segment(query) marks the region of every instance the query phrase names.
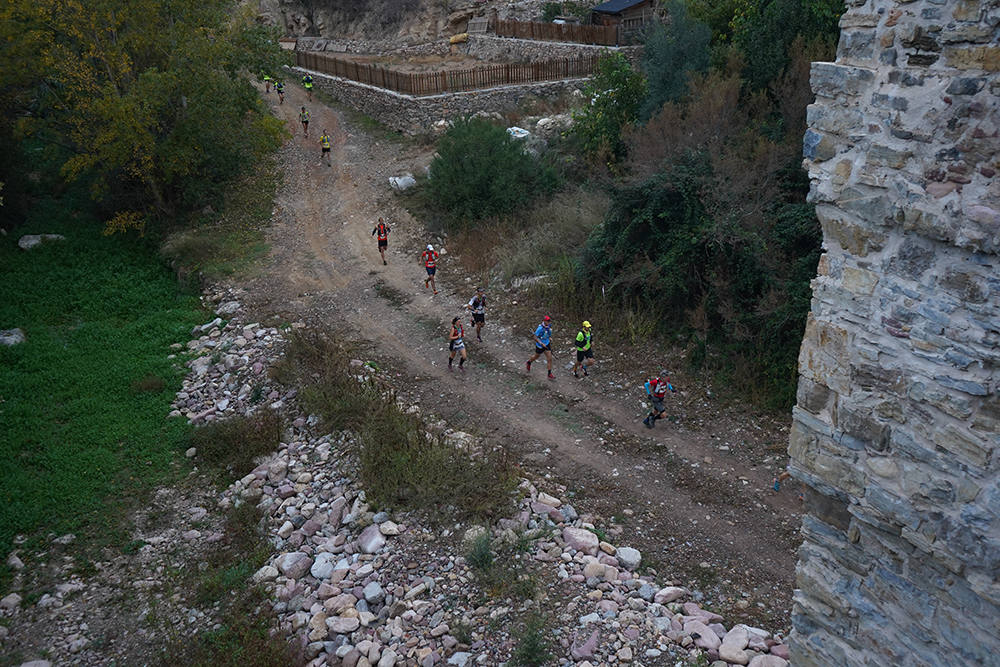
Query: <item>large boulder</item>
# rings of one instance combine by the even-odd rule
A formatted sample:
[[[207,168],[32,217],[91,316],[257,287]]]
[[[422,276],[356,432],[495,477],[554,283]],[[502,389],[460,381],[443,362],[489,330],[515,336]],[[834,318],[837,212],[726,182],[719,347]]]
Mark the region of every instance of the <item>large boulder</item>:
[[[573,527],[568,527],[563,530],[562,537],[568,547],[587,554],[596,555],[599,545],[599,539],[596,534],[586,529]]]

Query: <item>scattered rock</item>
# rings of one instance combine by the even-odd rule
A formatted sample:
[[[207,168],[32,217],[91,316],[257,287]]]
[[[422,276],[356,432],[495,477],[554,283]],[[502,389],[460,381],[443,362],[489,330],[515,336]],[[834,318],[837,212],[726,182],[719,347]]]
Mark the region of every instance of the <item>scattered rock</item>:
[[[13,346],[25,342],[26,337],[22,329],[18,328],[6,330],[0,330],[0,345],[7,346]]]
[[[20,238],[17,245],[24,250],[29,250],[46,243],[62,241],[66,240],[65,236],[58,234],[39,234],[35,235],[25,235]]]

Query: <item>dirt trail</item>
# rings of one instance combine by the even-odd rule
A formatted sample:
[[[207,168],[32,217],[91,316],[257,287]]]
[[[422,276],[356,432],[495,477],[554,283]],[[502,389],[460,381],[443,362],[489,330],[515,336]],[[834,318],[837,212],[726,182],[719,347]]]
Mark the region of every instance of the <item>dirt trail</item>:
[[[455,425],[500,442],[519,455],[525,466],[551,476],[577,493],[580,507],[626,524],[627,543],[641,549],[647,562],[656,563],[660,573],[708,588],[718,581],[715,602],[739,619],[785,625],[791,608],[799,507],[792,490],[776,494],[769,489],[773,472],[736,451],[721,451],[718,431],[683,432],[663,422],[652,432],[641,426],[636,387],[617,390],[598,375],[577,382],[562,366],[571,357],[563,351],[554,367],[558,380],[547,383],[542,359],[529,375],[522,364],[532,348],[526,327],[505,323],[489,309],[482,345],[466,329],[471,365],[466,372],[447,371],[446,330],[451,318],[461,313],[475,286],[448,268],[447,254],[438,276],[438,296],[425,289],[418,251],[427,242],[420,224],[394,202],[386,178],[426,162],[428,150],[377,139],[348,124],[343,114],[306,98],[304,90],[290,85],[283,106],[270,94],[273,109],[295,132],[282,151],[286,182],[278,198],[269,241],[272,247],[270,265],[246,287],[261,313],[277,312],[370,344],[379,363],[400,374],[398,385],[413,400]],[[392,224],[387,265],[383,267],[371,231],[380,214]],[[319,135],[325,127],[334,139],[332,167],[321,165]],[[309,138],[304,137],[296,115],[303,104],[311,111]],[[737,604],[743,593],[751,603],[766,600],[766,606]],[[555,329],[564,336],[572,325],[556,322]]]

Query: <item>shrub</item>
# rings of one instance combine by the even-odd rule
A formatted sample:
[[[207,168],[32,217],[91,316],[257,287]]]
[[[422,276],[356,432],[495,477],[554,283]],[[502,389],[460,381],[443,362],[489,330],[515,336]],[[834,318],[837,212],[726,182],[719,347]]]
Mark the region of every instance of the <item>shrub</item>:
[[[512,654],[508,664],[520,667],[537,667],[549,663],[552,657],[548,641],[545,636],[545,629],[544,620],[541,616],[532,615],[523,623],[520,634],[520,639]]]
[[[503,129],[480,118],[467,118],[456,121],[438,143],[437,154],[432,162],[425,190],[430,203],[445,212],[450,222],[459,227],[466,226],[472,221],[492,216],[508,214],[525,205],[538,196],[553,191],[558,181],[555,170],[549,165],[525,152],[523,145]]]
[[[588,104],[574,113],[573,133],[581,143],[584,152],[596,159],[616,161],[624,155],[626,146],[622,139],[622,131],[637,119],[639,108],[646,96],[646,81],[641,73],[634,71],[623,54],[616,52],[603,55],[598,62],[595,73],[584,89],[584,96]]]
[[[268,454],[276,450],[280,442],[281,432],[281,420],[278,414],[269,410],[258,412],[250,416],[238,416],[223,420],[211,422],[192,431],[189,437],[189,445],[197,448],[199,457],[207,463],[223,468],[240,475],[244,474],[250,470],[256,457]]]
[[[546,22],[550,22],[555,18],[560,15],[562,10],[561,3],[555,2],[547,2],[542,7],[542,21]]]
[[[487,570],[492,566],[494,561],[490,536],[488,529],[477,536],[472,542],[466,555],[467,562],[474,568],[483,571]]]
[[[643,48],[642,67],[647,79],[648,93],[640,108],[640,118],[647,119],[656,113],[665,102],[678,101],[686,94],[691,72],[704,72],[709,67],[711,31],[708,26],[690,16],[686,4],[680,0],[673,0],[667,5],[670,20],[668,25],[655,24],[648,34]]]

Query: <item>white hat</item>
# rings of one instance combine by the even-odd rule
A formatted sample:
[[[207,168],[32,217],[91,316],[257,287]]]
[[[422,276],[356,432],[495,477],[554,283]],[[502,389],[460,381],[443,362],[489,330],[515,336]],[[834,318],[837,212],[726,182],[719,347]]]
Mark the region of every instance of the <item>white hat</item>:
[[[427,250],[432,251],[433,251],[433,246],[429,244],[427,246]]]

